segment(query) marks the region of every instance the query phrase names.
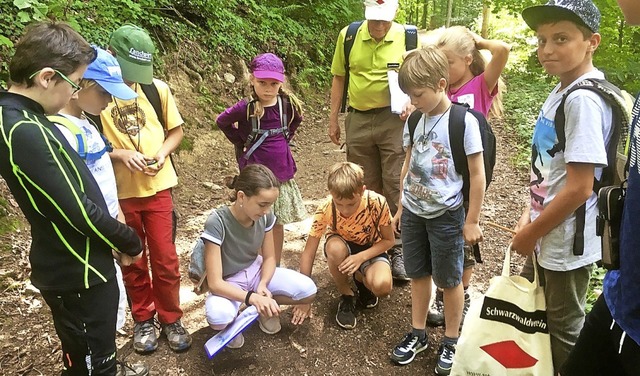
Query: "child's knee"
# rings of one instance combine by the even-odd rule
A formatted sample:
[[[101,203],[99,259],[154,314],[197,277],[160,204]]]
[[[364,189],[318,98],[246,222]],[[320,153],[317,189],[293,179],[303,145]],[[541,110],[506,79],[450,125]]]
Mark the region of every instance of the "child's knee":
[[[206,318],[208,323],[210,327],[216,330],[222,330],[227,326],[234,321],[237,316],[237,312],[233,312],[229,310],[219,310],[211,311],[207,310],[206,314]]]
[[[334,263],[338,262],[342,262],[348,255],[348,250],[346,244],[340,239],[335,237],[327,240],[325,247],[325,254],[327,258],[328,262]]]
[[[373,281],[371,285],[370,289],[375,296],[380,297],[384,297],[388,296],[391,292],[392,288],[392,280],[384,278],[378,278]]]

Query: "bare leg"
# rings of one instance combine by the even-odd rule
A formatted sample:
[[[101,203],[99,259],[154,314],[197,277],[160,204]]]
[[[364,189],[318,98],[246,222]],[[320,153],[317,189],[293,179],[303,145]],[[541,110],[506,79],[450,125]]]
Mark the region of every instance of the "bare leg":
[[[464,299],[464,292],[462,284],[458,284],[457,286],[450,288],[444,288],[443,290],[445,318],[445,336],[452,338],[458,338],[459,334],[459,328],[462,316],[462,312]]]
[[[426,329],[426,320],[428,305],[431,295],[431,276],[426,276],[426,277],[411,279],[411,294],[412,306],[411,310],[412,314],[412,327],[416,329]]]
[[[282,254],[284,239],[284,225],[280,224],[276,224],[273,228],[274,247],[276,259],[276,265],[280,267],[280,263]]]

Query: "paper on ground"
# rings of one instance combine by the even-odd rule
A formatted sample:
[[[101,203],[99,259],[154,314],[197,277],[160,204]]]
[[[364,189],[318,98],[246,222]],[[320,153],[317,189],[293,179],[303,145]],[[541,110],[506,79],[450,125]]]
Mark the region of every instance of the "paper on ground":
[[[204,345],[205,351],[209,359],[213,358],[222,348],[252,323],[258,318],[258,312],[254,306],[250,306],[243,311],[234,321],[234,322],[208,340]]]
[[[404,105],[409,101],[409,96],[402,91],[399,86],[398,79],[398,72],[394,70],[388,70],[387,74],[388,78],[391,102],[391,110],[393,113],[400,114],[402,113]]]

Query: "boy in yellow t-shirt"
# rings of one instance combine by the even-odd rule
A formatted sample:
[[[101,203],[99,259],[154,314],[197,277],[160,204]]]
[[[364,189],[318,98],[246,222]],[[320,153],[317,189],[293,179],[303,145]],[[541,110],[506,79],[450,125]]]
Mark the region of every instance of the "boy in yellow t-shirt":
[[[355,294],[351,287],[349,279],[353,275],[358,294],[358,302],[365,308],[374,308],[378,303],[378,297],[388,296],[392,288],[392,278],[389,260],[385,252],[394,245],[394,237],[391,225],[390,212],[385,197],[367,189],[364,184],[364,172],[360,166],[349,162],[341,162],[332,166],[328,178],[328,186],[331,196],[323,205],[319,206],[313,218],[313,223],[300,262],[300,272],[310,277],[320,239],[328,227],[331,227],[324,246],[324,251],[332,277],[341,296],[336,317],[337,324],[344,329],[354,329],[357,322],[355,311]],[[311,304],[294,307],[294,323],[300,323],[310,315]]]
[[[147,353],[156,350],[158,343],[154,322],[156,317],[172,351],[184,351],[190,347],[192,339],[181,323],[182,312],[179,298],[180,282],[179,263],[174,242],[175,228],[171,190],[177,183],[177,176],[169,156],[179,145],[183,137],[182,120],[167,84],[154,78],[152,57],[155,50],[154,44],[146,31],[134,25],[124,25],[112,33],[108,50],[114,54],[120,65],[124,81],[139,95],[133,100],[114,99],[100,116],[105,135],[112,142],[114,150],[111,154],[117,184],[118,198],[127,223],[134,228],[146,246],[141,260],[131,265],[122,268],[126,289],[131,302],[131,310],[134,321],[134,350],[140,353]],[[149,93],[156,91],[160,107],[156,113],[153,97]]]

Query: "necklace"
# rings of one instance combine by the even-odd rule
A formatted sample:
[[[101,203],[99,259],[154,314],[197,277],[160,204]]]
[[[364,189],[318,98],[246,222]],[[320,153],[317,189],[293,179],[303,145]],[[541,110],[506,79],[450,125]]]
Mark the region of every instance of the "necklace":
[[[443,117],[444,115],[448,113],[452,105],[451,103],[446,110],[441,114],[433,125],[428,132],[425,132],[426,128],[427,119],[425,114],[423,114],[423,133],[421,142],[421,146],[422,146],[420,151],[423,152],[428,151],[430,147],[431,135],[432,132],[435,127]]]

